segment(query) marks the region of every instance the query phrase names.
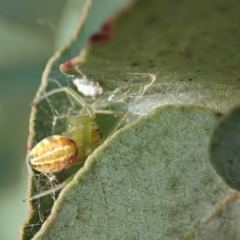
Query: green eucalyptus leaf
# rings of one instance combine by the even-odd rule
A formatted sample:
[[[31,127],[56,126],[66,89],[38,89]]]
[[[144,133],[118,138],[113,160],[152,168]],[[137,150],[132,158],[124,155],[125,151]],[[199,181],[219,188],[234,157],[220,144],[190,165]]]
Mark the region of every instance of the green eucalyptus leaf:
[[[144,148],[154,150],[146,157],[146,163],[159,159],[165,159],[164,164],[160,160],[159,165],[153,165],[158,169],[164,165],[161,180],[167,179],[167,167],[172,174],[177,173],[178,178],[168,179],[170,185],[163,195],[174,193],[174,201],[169,197],[164,199],[165,203],[160,203],[159,195],[150,200],[153,207],[155,202],[162,206],[176,206],[162,213],[161,217],[157,215],[158,226],[173,222],[172,228],[167,227],[169,232],[150,230],[142,235],[137,235],[139,231],[124,233],[115,239],[130,235],[138,239],[148,238],[148,233],[155,238],[161,234],[169,239],[188,238],[198,231],[193,231],[197,225],[199,232],[204,221],[211,222],[209,218],[222,202],[231,198],[233,193],[224,184],[209,166],[206,153],[210,134],[217,115],[204,107],[225,113],[239,102],[240,87],[239,49],[240,34],[239,30],[240,12],[240,4],[235,0],[228,1],[222,0],[173,1],[163,0],[136,1],[130,9],[122,11],[121,17],[115,21],[109,18],[113,11],[113,0],[103,1],[86,1],[79,24],[70,41],[51,58],[43,74],[42,82],[33,104],[30,124],[29,149],[42,139],[53,134],[62,134],[66,126],[66,120],[72,112],[76,113],[80,109],[64,94],[55,94],[47,99],[44,94],[60,87],[66,86],[78,91],[72,80],[78,78],[98,83],[103,87],[103,93],[94,99],[79,93],[95,110],[109,110],[128,113],[126,119],[129,123],[143,115],[147,115],[155,108],[170,104],[190,104],[197,107],[187,108],[186,118],[181,118],[181,110],[172,108],[181,121],[177,122],[175,117],[169,113],[163,121],[157,121],[159,131],[152,125],[158,135],[165,136],[171,129],[171,141],[166,137],[161,143],[166,147],[159,157],[152,147],[157,138],[154,134],[145,141],[143,136],[137,140],[136,144],[141,147],[134,153],[143,152]],[[72,194],[65,189],[57,201],[51,214],[51,209],[55,201],[50,195],[29,203],[30,213],[23,229],[22,239],[30,239],[42,228],[37,236],[45,236],[44,229],[51,230],[46,226],[60,216],[58,204]],[[92,160],[78,174],[80,181],[87,178],[89,183],[91,172],[96,168],[97,158],[102,159],[101,151],[108,153],[107,149],[120,143],[117,136],[111,138],[91,156]],[[48,180],[42,176],[36,185],[37,173],[29,168],[29,197],[50,187]],[[184,171],[182,164],[170,165],[181,157],[185,159],[201,159],[202,166],[193,167],[192,173]],[[59,70],[59,66],[69,67],[74,62],[80,70],[75,76],[63,75]],[[132,173],[132,181],[148,180],[149,174],[143,170]],[[177,200],[180,195],[190,191],[195,200],[192,209],[189,201]],[[135,124],[145,125],[162,114],[160,110]],[[94,225],[105,225],[105,210],[95,206],[94,212],[102,210],[101,222],[96,217]],[[104,131],[104,138],[109,130],[108,123],[97,118],[97,122]],[[129,201],[133,204],[136,199],[134,190],[125,188]],[[91,35],[106,20],[104,31],[88,40]],[[197,137],[189,140],[184,149],[179,149],[179,142],[184,142],[184,136]],[[126,134],[126,140],[131,139],[132,125],[118,134]],[[147,218],[147,214],[155,216],[156,208],[149,208],[141,214]],[[208,117],[194,117],[194,128],[191,124],[192,113],[205,113]],[[121,153],[125,156],[134,146],[129,143]],[[136,216],[141,217],[136,211],[131,213],[133,206],[127,210],[134,221]],[[178,184],[180,177],[178,169],[182,169],[181,176],[184,176],[184,183]],[[97,191],[94,200],[86,198],[92,203],[101,199]],[[69,214],[80,205],[73,204],[68,209]],[[102,230],[101,235],[105,230],[100,229],[90,233],[93,237]],[[114,161],[121,162],[123,157],[119,153]],[[122,205],[117,201],[111,202],[109,208],[114,205]],[[199,195],[189,190],[202,189]],[[204,171],[207,171],[208,181],[204,182]],[[65,173],[58,175],[60,180],[65,180]],[[188,208],[194,213],[184,215]],[[121,221],[123,215],[113,215]],[[154,218],[149,219],[149,227],[154,222]],[[68,234],[65,238],[72,239],[73,233]],[[118,192],[115,187],[108,195]],[[138,155],[131,155],[131,159],[137,159]],[[198,167],[200,172],[192,177]],[[179,195],[174,189],[184,191]],[[178,202],[183,204],[178,212]],[[181,140],[174,142],[181,133]],[[210,198],[210,202],[204,198],[205,194]],[[59,227],[51,229],[59,233]],[[112,159],[111,155],[104,155],[108,159]],[[185,128],[185,120],[190,126]],[[75,199],[83,197],[75,194]],[[148,192],[142,197],[147,199]],[[166,107],[166,113],[172,112]],[[199,163],[194,161],[190,165]],[[120,222],[117,226],[121,229]],[[81,210],[77,216],[81,216]],[[168,159],[164,158],[167,153]],[[167,221],[162,223],[163,218]]]
[[[220,121],[215,130],[212,137],[210,147],[210,161],[213,167],[216,171],[230,187],[236,190],[240,191],[240,107],[237,107],[229,113]]]
[[[193,232],[200,231],[211,219],[212,215],[218,214],[230,203],[225,201],[231,198],[234,193],[226,186],[212,168],[208,160],[208,154],[207,147],[209,143],[209,137],[216,121],[219,117],[219,113],[207,109],[189,106],[166,106],[155,110],[151,113],[115,133],[111,139],[107,140],[89,157],[84,166],[70,183],[61,193],[52,210],[51,219],[44,224],[40,232],[35,236],[33,240],[54,239],[181,239],[192,239]],[[209,227],[208,233],[213,234],[212,229],[220,239],[227,239],[218,234],[218,228]],[[238,224],[232,229],[239,234]],[[239,206],[235,206],[235,211],[239,210]]]

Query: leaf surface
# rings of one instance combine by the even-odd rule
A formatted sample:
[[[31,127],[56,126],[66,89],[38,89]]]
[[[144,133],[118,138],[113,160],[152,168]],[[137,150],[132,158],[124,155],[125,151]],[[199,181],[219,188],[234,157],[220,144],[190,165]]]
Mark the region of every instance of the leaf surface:
[[[41,231],[35,236],[34,240],[53,239],[117,239],[193,239],[192,234],[202,229],[212,236],[215,229],[214,235],[219,237],[215,239],[228,239],[228,228],[219,233],[217,228],[207,223],[213,219],[220,221],[225,208],[233,208],[239,212],[239,204],[234,205],[235,201],[239,201],[239,195],[228,188],[214,171],[209,163],[207,147],[209,142],[209,136],[216,121],[219,117],[219,113],[213,112],[207,109],[185,106],[166,106],[158,109],[116,133],[111,140],[107,141],[92,154],[72,181],[61,193],[52,210],[51,219],[44,223]],[[239,235],[239,229],[235,221],[239,218],[232,209],[232,214],[228,213],[235,224],[235,228],[230,225],[235,235]],[[207,230],[204,229],[207,224]]]
[[[240,107],[236,107],[230,112],[220,121],[215,130],[212,137],[210,147],[210,160],[213,167],[216,171],[224,180],[230,187],[238,191],[240,190],[240,174],[239,170],[240,164]]]

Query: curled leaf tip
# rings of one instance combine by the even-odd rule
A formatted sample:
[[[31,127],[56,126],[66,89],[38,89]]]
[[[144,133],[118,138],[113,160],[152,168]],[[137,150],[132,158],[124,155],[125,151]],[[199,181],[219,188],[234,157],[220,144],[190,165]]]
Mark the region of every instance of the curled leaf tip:
[[[78,56],[76,57],[75,57],[66,62],[59,65],[59,67],[60,71],[64,73],[65,74],[75,74],[79,71],[77,71],[77,67],[82,63],[82,59]]]

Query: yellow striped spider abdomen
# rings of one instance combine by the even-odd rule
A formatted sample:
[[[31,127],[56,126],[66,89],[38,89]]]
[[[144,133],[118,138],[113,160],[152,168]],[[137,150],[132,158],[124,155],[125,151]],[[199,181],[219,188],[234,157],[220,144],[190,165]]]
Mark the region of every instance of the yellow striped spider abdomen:
[[[72,165],[77,158],[78,150],[76,143],[72,140],[66,137],[58,135],[54,135],[44,139],[37,144],[29,153],[27,161],[34,169],[40,172],[45,173],[55,173],[60,172],[65,169]]]

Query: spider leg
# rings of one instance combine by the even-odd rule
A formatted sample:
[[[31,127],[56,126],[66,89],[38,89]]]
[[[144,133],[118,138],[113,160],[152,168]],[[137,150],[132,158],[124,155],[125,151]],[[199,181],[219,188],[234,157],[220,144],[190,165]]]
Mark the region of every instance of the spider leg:
[[[60,88],[54,89],[44,94],[39,98],[34,101],[33,104],[37,104],[38,103],[42,100],[52,95],[57,93],[64,92],[70,96],[78,103],[83,107],[84,107],[88,114],[91,120],[92,118],[92,121],[95,117],[95,115],[94,111],[90,105],[85,102],[83,98],[79,95],[72,89],[69,87],[62,87]]]
[[[64,181],[63,183],[57,185],[53,188],[48,190],[35,195],[29,198],[23,200],[23,202],[28,202],[33,200],[38,199],[45,196],[60,190],[63,188],[64,188],[64,186],[69,182],[65,182],[68,180]]]
[[[56,192],[61,190],[62,189],[73,179],[74,175],[73,175],[69,177],[65,180],[65,181],[57,185],[56,185],[51,189],[44,191],[29,198],[23,200],[23,202],[27,202],[35,200],[48,195]]]

